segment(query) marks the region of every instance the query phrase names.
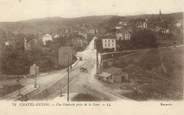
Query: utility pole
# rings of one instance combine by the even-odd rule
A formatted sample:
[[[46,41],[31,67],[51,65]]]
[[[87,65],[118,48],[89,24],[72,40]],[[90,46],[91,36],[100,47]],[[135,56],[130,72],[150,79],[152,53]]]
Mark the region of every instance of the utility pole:
[[[94,45],[96,50],[96,74],[98,74],[98,61],[99,63],[98,58],[98,49],[97,42],[97,38],[95,37]]]
[[[35,89],[37,86],[37,72],[35,75],[34,86]]]
[[[67,85],[68,83],[67,88],[67,100],[69,103],[69,77],[70,73],[69,75],[70,68],[69,59],[69,55],[67,56],[68,58],[68,81]]]
[[[16,80],[18,85],[20,85],[20,78],[16,78],[18,79]],[[18,96],[21,96],[21,90],[19,88],[18,92]]]
[[[99,66],[98,61],[99,63],[98,58],[98,50],[96,48],[96,74],[100,73],[98,71]]]
[[[73,53],[73,48],[71,48],[71,52],[67,54],[68,56],[67,55],[68,61],[68,76],[67,85],[68,83],[67,88],[67,100],[69,103],[69,99],[71,98],[69,98],[70,96],[69,92],[70,93],[69,89],[70,89],[69,83],[70,81],[70,60],[73,61],[73,57],[72,59]],[[70,53],[71,53],[71,54],[70,55]]]
[[[67,68],[67,75],[68,73],[67,78],[67,83],[66,81],[67,87],[67,92],[66,90],[67,96],[67,100],[69,103],[70,97],[70,93],[69,95],[70,91],[69,88],[70,90],[69,82],[70,84],[70,65],[72,61],[73,63],[73,57],[72,59],[73,53],[73,49],[71,47],[67,46],[65,47],[63,47],[62,50],[64,58],[64,64],[67,64],[65,65]]]

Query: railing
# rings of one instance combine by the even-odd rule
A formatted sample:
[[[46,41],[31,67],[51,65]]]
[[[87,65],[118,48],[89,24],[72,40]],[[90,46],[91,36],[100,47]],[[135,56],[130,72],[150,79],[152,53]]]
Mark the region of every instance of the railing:
[[[101,56],[102,61],[104,59],[112,58],[122,56],[127,54],[134,53],[137,51],[135,50],[124,50],[126,51],[112,52],[102,53],[100,54]]]

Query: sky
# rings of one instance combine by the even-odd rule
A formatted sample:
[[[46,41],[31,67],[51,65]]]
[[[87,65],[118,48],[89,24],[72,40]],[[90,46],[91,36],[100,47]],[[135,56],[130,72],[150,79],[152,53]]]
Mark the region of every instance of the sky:
[[[69,18],[76,17],[84,16],[97,15],[126,15],[143,14],[158,13],[160,8],[163,14],[164,13],[169,13],[173,12],[184,11],[183,4],[184,4],[184,0],[0,0],[0,21],[15,21],[31,19],[37,18],[52,17],[58,16],[63,17]]]

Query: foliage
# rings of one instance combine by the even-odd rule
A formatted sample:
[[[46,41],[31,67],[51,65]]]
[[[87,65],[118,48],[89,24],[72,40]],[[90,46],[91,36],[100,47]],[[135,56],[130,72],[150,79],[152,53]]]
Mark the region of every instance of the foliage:
[[[5,49],[1,58],[1,65],[2,73],[9,74],[13,74],[17,75],[27,73],[28,71],[28,67],[29,69],[30,62],[27,57],[27,56],[23,50],[20,50],[14,49],[10,47],[9,48],[5,48]]]
[[[156,48],[158,46],[156,36],[153,34],[154,33],[148,30],[138,30],[140,31],[136,31],[132,36],[131,40],[134,48],[136,49],[151,48]]]
[[[54,38],[53,41],[48,41],[45,46],[44,46],[42,42],[38,37],[37,35],[31,34],[23,34],[5,33],[0,33],[1,36],[0,37],[1,42],[0,45],[1,46],[0,50],[1,54],[0,58],[1,62],[0,65],[1,73],[6,74],[18,75],[23,74],[28,74],[30,66],[35,63],[36,64],[40,67],[40,70],[41,72],[50,71],[57,68],[58,48],[62,46],[68,46],[68,45],[72,46],[72,38],[76,38],[76,35],[61,36],[57,38]],[[36,42],[34,42],[31,44],[32,46],[30,50],[25,50],[24,47],[24,38],[28,39],[27,40],[27,41],[31,41],[36,40]],[[87,44],[81,48],[76,48],[77,51],[82,50],[86,47]],[[10,45],[6,46],[5,43],[7,41],[11,42],[10,43]],[[91,40],[91,38],[88,38],[88,40]]]

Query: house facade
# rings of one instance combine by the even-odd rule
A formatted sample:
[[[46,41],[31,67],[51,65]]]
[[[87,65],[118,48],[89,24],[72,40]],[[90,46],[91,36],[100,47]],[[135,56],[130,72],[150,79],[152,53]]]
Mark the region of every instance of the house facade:
[[[116,27],[115,28],[115,35],[117,40],[122,40],[122,41],[126,40],[130,40],[131,38],[132,30],[130,26],[125,22],[120,21]]]
[[[102,39],[102,45],[103,49],[114,49],[114,51],[116,51],[116,47],[117,49],[116,44],[116,39],[110,38],[106,38]]]
[[[130,40],[131,38],[131,32],[129,31],[125,31],[121,32],[116,32],[116,39],[119,40]]]
[[[87,39],[86,40],[83,36],[79,36],[72,39],[72,44],[74,48],[83,48],[88,44]]]
[[[139,29],[147,29],[148,28],[147,23],[147,19],[137,19],[135,20],[136,28]]]

